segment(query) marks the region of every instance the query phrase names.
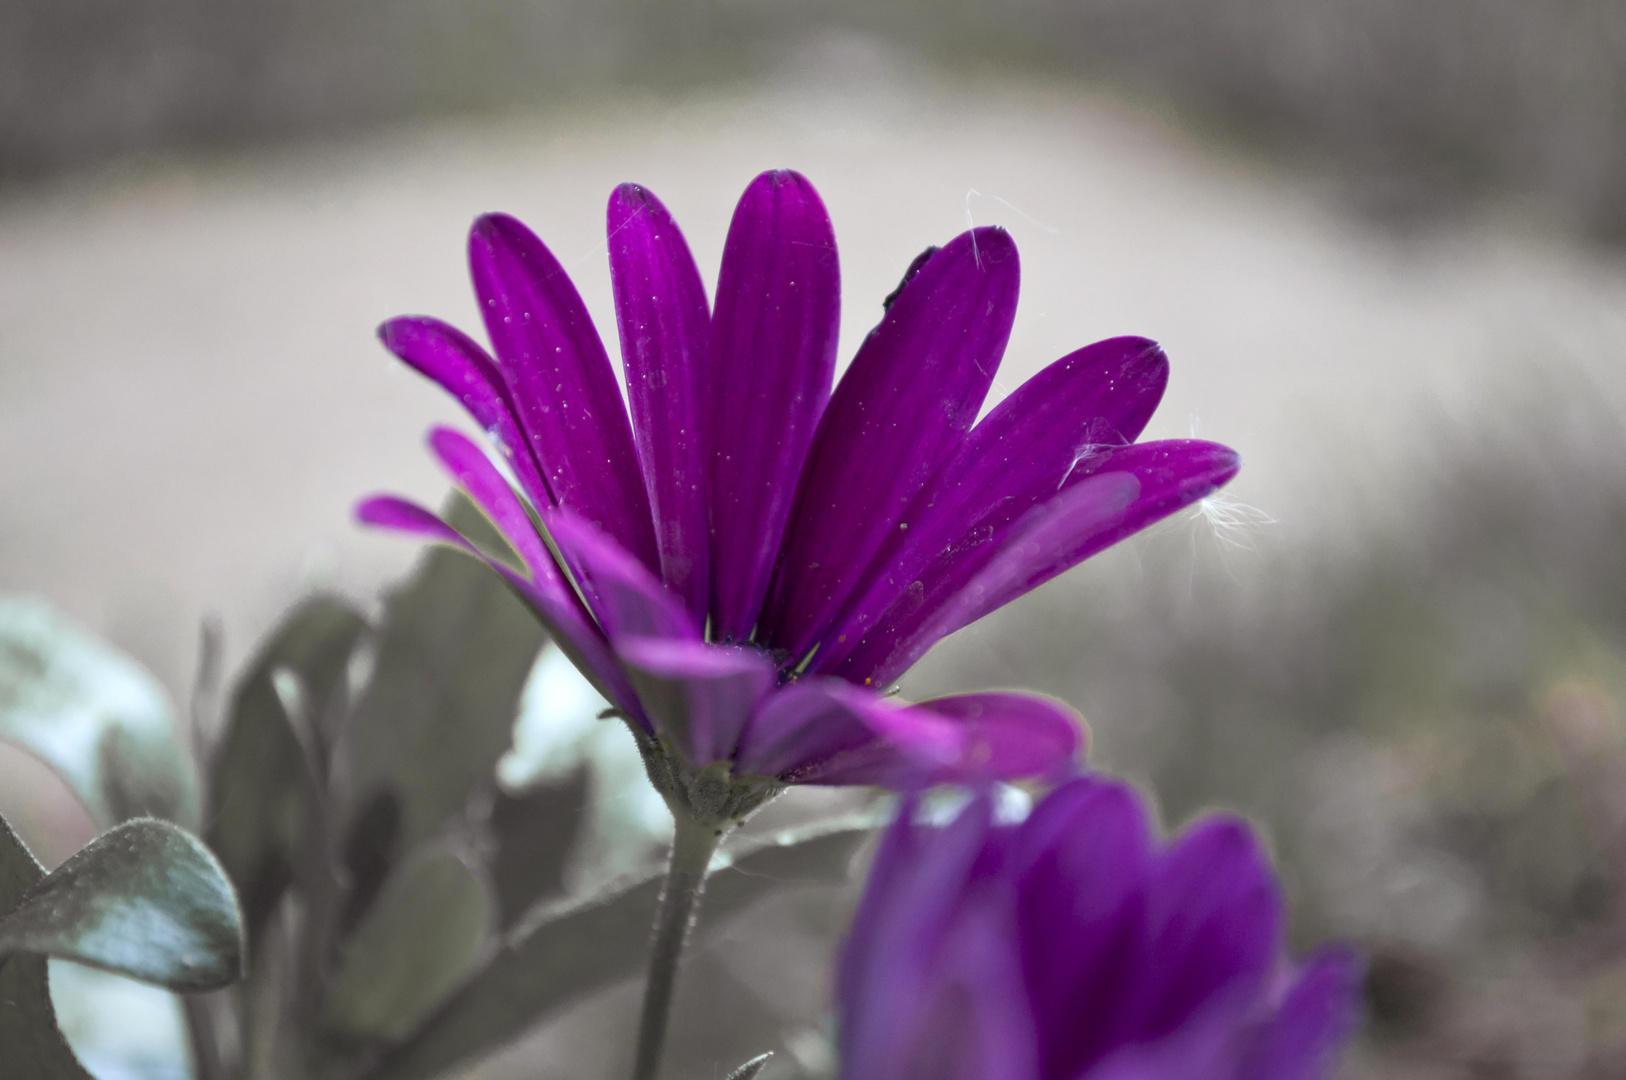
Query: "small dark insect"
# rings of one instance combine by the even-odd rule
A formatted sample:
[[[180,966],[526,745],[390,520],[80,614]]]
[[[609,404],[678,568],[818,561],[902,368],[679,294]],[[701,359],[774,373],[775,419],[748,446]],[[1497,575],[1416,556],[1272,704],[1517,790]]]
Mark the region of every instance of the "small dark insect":
[[[907,285],[918,273],[935,253],[939,251],[941,247],[934,245],[928,247],[913,259],[897,287],[883,299],[883,310],[889,310],[892,305]]]

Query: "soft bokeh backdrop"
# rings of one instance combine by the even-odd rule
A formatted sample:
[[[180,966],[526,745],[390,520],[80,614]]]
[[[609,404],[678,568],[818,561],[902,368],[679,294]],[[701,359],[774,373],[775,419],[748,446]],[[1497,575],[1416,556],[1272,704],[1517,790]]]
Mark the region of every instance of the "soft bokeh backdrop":
[[[150,666],[185,713],[199,669],[201,625],[218,628],[229,673],[288,603],[316,588],[368,603],[410,563],[410,544],[360,533],[348,508],[374,489],[441,497],[420,438],[430,422],[464,420],[439,392],[389,360],[371,336],[382,317],[420,311],[476,326],[461,248],[474,214],[502,208],[530,223],[569,267],[615,352],[603,233],[604,198],[623,179],[649,184],[678,215],[710,286],[735,196],[759,169],[790,166],[812,177],[833,213],[844,270],[843,357],[849,356],[912,256],[975,222],[1011,228],[1024,257],[1023,304],[995,398],[1079,343],[1126,332],[1160,339],[1174,364],[1170,392],[1148,435],[1212,437],[1241,449],[1245,471],[1223,497],[1096,561],[941,648],[905,684],[912,695],[991,684],[1027,684],[1068,698],[1092,720],[1096,759],[1155,790],[1171,824],[1214,804],[1242,808],[1269,829],[1286,868],[1301,941],[1351,936],[1372,951],[1371,1026],[1348,1068],[1356,1076],[1604,1078],[1626,1071],[1626,736],[1620,711],[1626,668],[1626,262],[1612,245],[1626,229],[1626,8],[1605,1],[1461,0],[1424,6],[1371,0],[961,3],[611,2],[0,0],[0,590],[39,594]],[[754,915],[686,981],[678,1064],[700,1075],[772,1040],[806,1070],[820,1070],[824,955],[840,906],[784,903]],[[476,1075],[581,1075],[614,1067],[631,991],[582,1009]],[[52,862],[88,837],[88,821],[37,764],[0,748],[0,807]],[[710,1042],[705,1016],[734,1017]]]

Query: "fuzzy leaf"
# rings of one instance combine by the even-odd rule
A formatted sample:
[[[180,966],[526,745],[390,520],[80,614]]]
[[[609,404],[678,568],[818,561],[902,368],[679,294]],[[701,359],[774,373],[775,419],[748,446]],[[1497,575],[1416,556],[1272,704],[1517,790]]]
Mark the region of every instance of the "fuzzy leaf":
[[[662,872],[650,872],[589,901],[545,905],[527,915],[504,939],[490,960],[405,1040],[385,1055],[367,1080],[428,1080],[515,1037],[557,1008],[639,973],[647,959],[649,932],[662,884]],[[705,933],[766,894],[785,886],[843,882],[855,850],[871,832],[874,823],[845,820],[746,844],[708,878],[698,933]]]
[[[439,851],[405,863],[388,881],[346,947],[329,994],[327,1026],[332,1033],[353,1038],[397,1038],[406,1033],[462,979],[477,958],[494,921],[493,905],[486,887],[453,852]]]
[[[496,761],[508,747],[520,694],[545,637],[537,620],[497,574],[465,554],[442,547],[426,549],[412,578],[389,598],[374,672],[349,731],[353,817],[382,791],[394,791],[400,799],[400,850],[407,851],[430,836],[448,817],[463,808],[475,786],[493,776]],[[486,520],[465,501],[457,500],[449,513],[452,524],[483,544],[502,543]]]
[[[240,977],[242,958],[242,924],[235,897],[223,869],[198,839],[173,824],[155,819],[135,819],[104,833],[29,888],[11,911],[0,919],[0,958],[26,954],[72,960],[179,991],[202,991],[223,987]]]
[[[261,650],[234,693],[226,734],[214,763],[212,792],[215,804],[208,839],[239,890],[250,935],[255,937],[292,877],[293,862],[314,794],[304,751],[275,685],[278,671],[294,675],[310,719],[320,720],[329,710],[366,623],[355,611],[333,599],[316,599],[303,604],[286,617]]]
[[[199,820],[198,787],[190,756],[182,745],[167,694],[157,680],[136,662],[69,622],[44,602],[30,598],[0,597],[0,737],[14,741],[36,754],[60,774],[102,829],[139,815],[162,817],[195,828]]]
[[[0,957],[0,1045],[8,1071],[35,1080],[93,1080],[78,1061],[58,1030],[48,986],[47,959],[41,956]],[[0,911],[10,911],[30,887],[44,877],[44,872],[4,819],[0,816]]]

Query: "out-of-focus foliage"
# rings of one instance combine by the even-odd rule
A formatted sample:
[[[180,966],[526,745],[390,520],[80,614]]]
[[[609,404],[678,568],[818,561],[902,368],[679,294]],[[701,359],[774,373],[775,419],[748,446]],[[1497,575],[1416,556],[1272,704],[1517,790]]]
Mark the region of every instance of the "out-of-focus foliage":
[[[460,553],[432,547],[372,620],[333,597],[307,598],[285,617],[240,675],[206,758],[208,839],[218,856],[173,824],[144,817],[115,826],[47,876],[0,819],[0,991],[13,1006],[0,1010],[0,1064],[25,1063],[40,1080],[85,1080],[86,1074],[57,1029],[48,992],[46,957],[67,959],[191,994],[184,1007],[198,1080],[263,1077],[362,1080],[439,1076],[479,1058],[554,1013],[638,974],[647,960],[648,931],[661,885],[658,830],[624,808],[647,783],[599,734],[619,732],[638,771],[632,740],[617,722],[596,719],[604,703],[549,652],[537,622],[496,574]],[[194,774],[162,693],[138,667],[34,604],[0,605],[0,732],[55,765],[86,804],[111,815]],[[805,831],[754,832],[723,850],[701,932],[788,886],[846,883],[852,856],[875,822],[837,816]],[[460,498],[449,512],[463,532],[496,549],[501,538]],[[628,827],[620,839],[598,835],[617,822]]]
[[[664,871],[655,868],[594,898],[542,907],[507,934],[477,980],[470,980],[413,1035],[387,1051],[382,1066],[368,1076],[380,1080],[427,1080],[466,1060],[485,1047],[514,1038],[540,1016],[639,972],[646,958],[648,934],[664,879]],[[725,855],[726,865],[716,870],[708,881],[698,926],[705,931],[772,891],[786,886],[844,883],[856,849],[873,831],[875,820],[862,819],[824,823],[781,835],[747,841]]]
[[[112,827],[47,875],[4,819],[0,817],[0,1003],[0,1065],[39,1080],[85,1080],[88,1075],[59,1032],[49,993],[48,958],[76,961],[174,990],[208,991],[236,980],[241,969],[243,928],[235,894],[220,865],[197,838],[169,821],[139,815],[157,814],[195,825],[200,814],[196,774],[163,689],[141,666],[72,625],[39,600],[0,598],[0,737],[30,751],[57,773],[99,826]]]
[[[242,892],[251,938],[248,979],[232,993],[189,1011],[200,1080],[259,1075],[370,1080],[437,1076],[488,1053],[551,1014],[641,970],[660,877],[642,831],[627,839],[640,873],[602,889],[604,874],[576,869],[585,825],[601,816],[594,804],[622,799],[594,755],[569,754],[568,738],[543,739],[560,752],[556,763],[514,759],[508,772],[530,781],[513,790],[499,785],[498,760],[527,748],[513,745],[516,717],[525,706],[562,702],[588,706],[584,716],[530,717],[521,725],[600,726],[592,696],[532,687],[538,675],[558,677],[537,622],[496,574],[460,553],[431,547],[372,621],[333,598],[312,598],[295,608],[265,642],[236,687],[210,771],[211,838]],[[853,849],[870,830],[867,823],[735,850],[736,866],[714,876],[706,926],[785,885],[844,880]],[[501,540],[473,508],[459,498],[449,511],[461,530],[501,553]]]
[[[0,737],[19,744],[41,758],[63,777],[100,827],[106,828],[133,817],[156,816],[196,829],[199,817],[197,778],[189,754],[181,742],[167,695],[156,679],[133,661],[67,621],[42,602],[31,598],[0,597]]]
[[[1239,806],[1273,834],[1292,895],[1296,932],[1306,941],[1353,939],[1370,955],[1368,1034],[1350,1074],[1365,1077],[1499,1076],[1519,1080],[1587,1080],[1626,1075],[1626,623],[1626,437],[1615,418],[1548,399],[1472,434],[1442,435],[1436,459],[1418,463],[1414,488],[1377,507],[1353,557],[1274,548],[1268,526],[1218,542],[1201,516],[1167,529],[1004,617],[972,647],[944,651],[957,683],[1013,678],[1072,699],[1095,726],[1094,764],[1138,777],[1156,792],[1171,824],[1213,805]]]
[[[13,909],[0,920],[0,958],[25,954],[65,958],[177,990],[204,991],[228,985],[239,976],[242,960],[242,926],[235,896],[219,864],[198,839],[174,825],[154,819],[136,819],[109,830],[30,887]]]
[[[217,862],[196,838],[173,824],[152,819],[133,819],[104,834],[47,875],[4,820],[0,818],[0,1002],[0,1062],[17,1075],[44,1080],[85,1080],[88,1075],[58,1031],[49,992],[47,958],[70,959],[175,990],[198,991],[220,988],[238,978],[242,957],[242,925],[233,891]]]
[[[1507,189],[1538,196],[1591,235],[1620,241],[1626,232],[1626,112],[1620,108],[1619,73],[1626,64],[1626,8],[1614,0],[1163,0],[1010,0],[1000,3],[851,0],[265,0],[248,5],[186,0],[9,0],[0,13],[0,174],[21,174],[160,144],[210,142],[349,126],[397,117],[605,92],[715,83],[770,72],[795,55],[818,67],[820,37],[861,35],[949,68],[1037,69],[1094,80],[1109,79],[1195,109],[1196,116],[1325,157],[1361,203],[1392,216],[1439,210],[1465,195]]]

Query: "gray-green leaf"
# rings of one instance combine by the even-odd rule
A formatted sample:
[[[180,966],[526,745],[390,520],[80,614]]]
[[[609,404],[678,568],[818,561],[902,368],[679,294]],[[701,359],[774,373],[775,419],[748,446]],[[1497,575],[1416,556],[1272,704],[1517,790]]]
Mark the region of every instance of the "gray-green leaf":
[[[555,1009],[638,973],[647,959],[649,930],[664,876],[653,871],[589,901],[546,905],[526,916],[504,939],[490,961],[439,1007],[423,1025],[385,1055],[368,1080],[427,1080],[516,1036]],[[735,852],[708,879],[698,931],[702,934],[780,886],[844,882],[854,851],[872,832],[873,822],[844,820],[748,843]]]
[[[175,825],[154,819],[135,819],[105,833],[30,887],[0,923],[0,958],[24,954],[69,959],[176,990],[201,991],[226,986],[241,975],[242,925],[235,897],[222,868],[200,841]]]
[[[496,573],[463,553],[435,546],[425,552],[413,577],[389,598],[372,679],[350,727],[348,760],[352,768],[353,814],[385,789],[399,796],[401,813],[400,850],[407,851],[430,836],[447,818],[463,808],[475,786],[493,775],[496,761],[507,748],[522,689],[545,637],[538,621]],[[452,523],[478,539],[502,543],[482,516],[460,499],[450,510]]]
[[[454,853],[442,850],[407,862],[391,876],[347,945],[330,991],[326,1026],[335,1034],[357,1038],[397,1038],[405,1034],[464,977],[477,958],[494,922],[493,903],[485,886]]]
[[[290,612],[265,645],[234,692],[226,733],[213,766],[213,807],[208,838],[240,892],[247,925],[255,935],[291,879],[293,861],[315,793],[305,753],[275,685],[275,674],[284,670],[297,678],[306,706],[319,717],[330,707],[357,642],[368,626],[361,616],[339,601],[314,598]]]
[[[58,1028],[49,992],[47,962],[44,956],[0,957],[0,1044],[8,1070],[32,1080],[92,1080],[64,1040]],[[0,910],[9,911],[45,874],[4,819],[0,816]]]
[[[0,737],[15,741],[39,756],[62,776],[101,828],[141,815],[161,817],[195,828],[199,819],[198,787],[190,756],[182,745],[167,694],[154,677],[134,661],[70,622],[41,600],[19,597],[0,598]]]
[[[496,848],[490,860],[490,870],[497,897],[503,927],[510,926],[537,901],[552,898],[565,892],[565,870],[585,818],[589,785],[588,770],[582,766],[569,774],[513,794],[499,790],[494,797],[487,825]]]

